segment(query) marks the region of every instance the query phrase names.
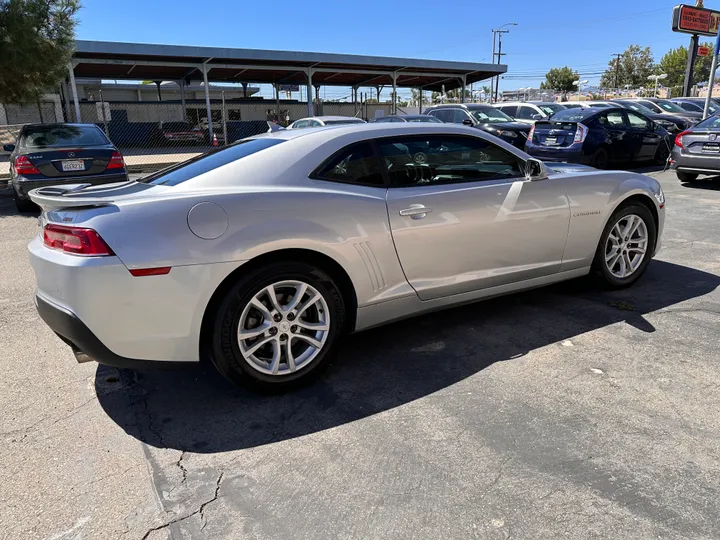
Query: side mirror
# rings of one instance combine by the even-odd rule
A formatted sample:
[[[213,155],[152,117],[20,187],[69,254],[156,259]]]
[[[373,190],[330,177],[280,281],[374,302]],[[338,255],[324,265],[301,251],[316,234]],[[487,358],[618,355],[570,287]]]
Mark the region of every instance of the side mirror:
[[[467,118],[463,120],[462,124],[465,125],[469,126],[473,126],[473,121],[468,118]]]
[[[547,170],[544,164],[540,160],[533,158],[531,158],[526,161],[525,166],[525,176],[527,180],[533,181],[546,179],[548,177]]]
[[[534,120],[543,120],[545,117],[543,115],[539,114],[536,114],[532,116],[533,121]]]
[[[3,145],[3,150],[6,152],[13,152],[15,149],[15,145],[11,144],[7,144]]]

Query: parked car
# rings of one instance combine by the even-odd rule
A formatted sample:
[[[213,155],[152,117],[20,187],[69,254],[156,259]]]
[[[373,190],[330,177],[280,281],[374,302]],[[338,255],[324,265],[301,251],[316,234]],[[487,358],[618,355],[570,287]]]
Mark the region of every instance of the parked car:
[[[693,125],[699,122],[703,117],[702,112],[687,111],[671,101],[657,98],[623,98],[622,101],[638,103],[648,108],[657,114],[671,115],[685,119]]]
[[[335,125],[350,124],[361,124],[366,122],[360,118],[341,116],[317,116],[315,117],[308,117],[297,120],[289,125],[287,129],[295,129],[313,127],[319,127]]]
[[[4,151],[9,152],[10,172],[9,185],[12,189],[15,204],[18,211],[23,212],[33,211],[37,208],[28,197],[29,190],[43,186],[69,184],[89,184],[93,185],[127,181],[128,177],[123,157],[116,147],[110,142],[103,131],[93,124],[60,124],[29,124],[22,127],[18,135],[16,144],[8,144],[3,146]]]
[[[616,108],[590,108],[572,109],[558,112],[547,121],[538,121],[532,129],[525,148],[528,154],[548,161],[566,161],[585,164],[598,168],[606,168],[612,163],[638,161],[653,161],[664,164],[670,152],[669,134],[666,130],[641,114],[626,109]]]
[[[506,114],[490,105],[478,104],[449,104],[437,106],[428,110],[427,114],[435,117],[443,122],[467,125],[483,130],[521,149],[524,147],[530,128],[528,124],[515,121]]]
[[[567,109],[572,108],[589,108],[593,107],[598,108],[604,108],[611,105],[604,105],[604,102],[580,101],[566,101],[561,104]]]
[[[683,182],[690,182],[696,180],[699,175],[720,175],[720,116],[711,116],[685,131],[676,135],[671,157],[671,165],[675,170],[678,179]]]
[[[553,102],[531,101],[529,102],[502,102],[492,105],[499,109],[509,116],[517,121],[532,124],[537,120],[545,120],[555,113],[566,108],[562,104]]]
[[[688,128],[693,123],[686,119],[675,115],[657,113],[638,102],[628,100],[616,99],[611,101],[593,101],[592,103],[615,107],[619,106],[637,112],[650,119],[667,130],[670,134],[675,134]]]
[[[685,97],[681,98],[674,98],[670,99],[671,102],[676,104],[686,111],[702,113],[704,117],[705,98],[697,97]],[[716,100],[711,98],[709,105],[709,115],[713,115],[720,111],[720,105]]]
[[[442,123],[442,121],[431,115],[425,114],[418,114],[414,115],[392,115],[375,118],[372,122],[381,123],[389,123],[412,122],[425,122]]]
[[[203,133],[201,128],[184,121],[161,121],[152,127],[149,133],[150,143],[155,146],[180,146],[189,144],[193,145],[202,144],[210,144],[207,133]]]
[[[239,141],[132,183],[110,189],[34,190],[30,197],[43,207],[41,234],[28,245],[37,283],[36,306],[43,320],[73,348],[77,358],[126,367],[164,366],[173,361],[192,363],[206,356],[230,381],[258,388],[281,389],[312,380],[328,363],[342,336],[418,314],[593,273],[604,286],[625,288],[644,273],[659,245],[665,217],[663,191],[655,178],[629,172],[604,172],[557,165],[552,168],[482,130],[437,123],[371,124],[320,130],[282,130]]]

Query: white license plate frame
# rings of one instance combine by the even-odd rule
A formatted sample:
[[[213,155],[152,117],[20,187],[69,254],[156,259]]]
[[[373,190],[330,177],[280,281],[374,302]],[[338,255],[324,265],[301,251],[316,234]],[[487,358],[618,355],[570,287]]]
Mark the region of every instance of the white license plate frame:
[[[558,141],[556,136],[547,136],[545,139],[545,144],[549,146],[554,146],[558,145]]]
[[[63,172],[70,172],[85,171],[85,164],[83,160],[63,160],[61,163],[61,167]]]

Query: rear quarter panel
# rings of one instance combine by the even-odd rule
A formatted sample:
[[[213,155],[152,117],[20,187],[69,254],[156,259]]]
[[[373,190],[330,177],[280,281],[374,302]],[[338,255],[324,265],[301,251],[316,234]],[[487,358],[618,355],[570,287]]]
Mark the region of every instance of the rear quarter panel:
[[[658,182],[652,178],[639,174],[621,171],[595,171],[581,174],[562,174],[554,177],[566,191],[569,200],[571,214],[569,231],[561,271],[587,267],[592,263],[602,232],[611,215],[624,200],[634,195],[644,195],[657,209],[661,219],[658,237],[662,231],[662,212],[652,194],[660,188]]]

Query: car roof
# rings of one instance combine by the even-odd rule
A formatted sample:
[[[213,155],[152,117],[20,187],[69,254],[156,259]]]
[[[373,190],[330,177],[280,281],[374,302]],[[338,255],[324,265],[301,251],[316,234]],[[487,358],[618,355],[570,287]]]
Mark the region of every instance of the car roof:
[[[466,103],[464,104],[461,103],[457,104],[442,104],[433,106],[428,108],[427,111],[434,110],[445,108],[463,108],[467,109],[478,108],[484,108],[491,107],[493,104],[485,103]]]
[[[54,123],[44,123],[24,124],[23,129],[32,128],[30,129],[41,128],[64,127],[70,126],[71,127],[99,127],[95,124],[91,123],[67,123],[58,122]]]

